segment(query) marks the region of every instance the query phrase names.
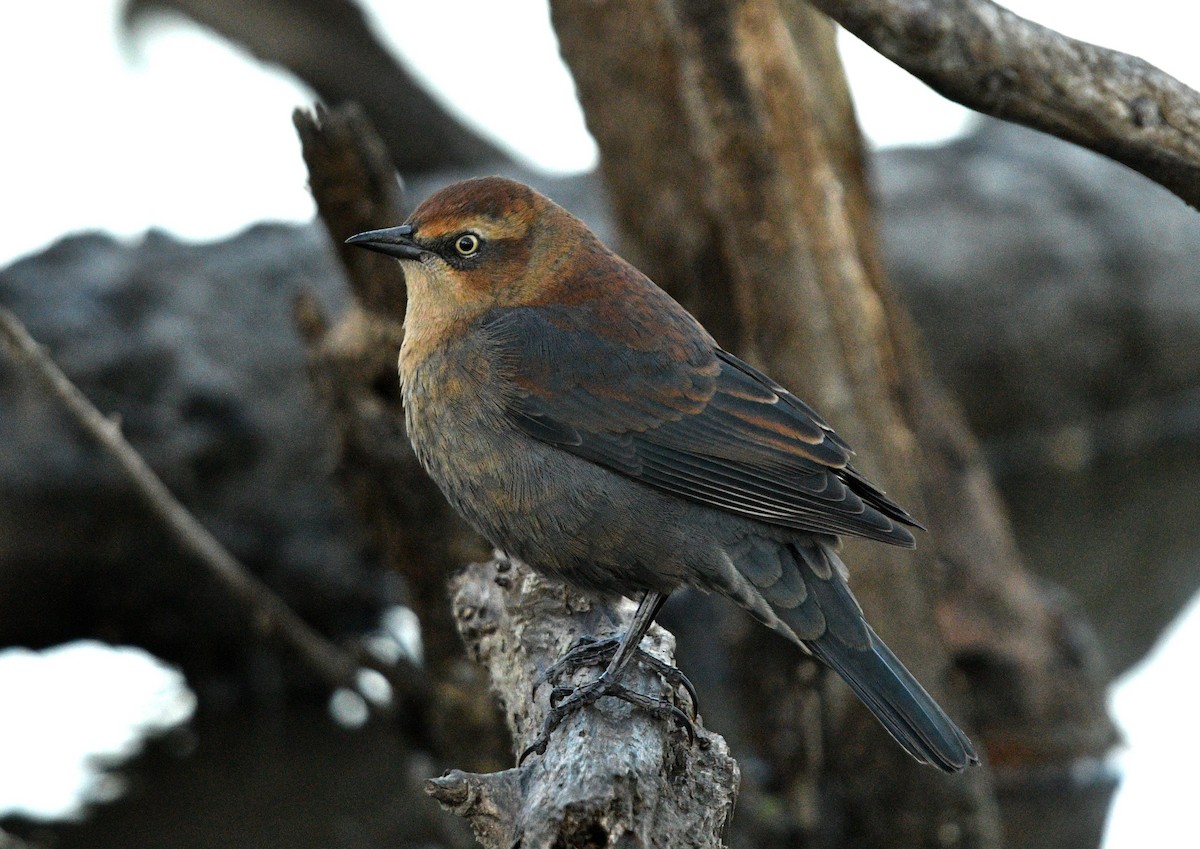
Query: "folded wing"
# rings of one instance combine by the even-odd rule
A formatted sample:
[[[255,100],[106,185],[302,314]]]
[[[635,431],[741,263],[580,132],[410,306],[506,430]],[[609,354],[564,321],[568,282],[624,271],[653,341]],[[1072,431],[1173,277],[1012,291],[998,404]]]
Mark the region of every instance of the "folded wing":
[[[531,436],[642,483],[692,501],[769,524],[802,531],[854,535],[911,547],[914,539],[905,526],[918,523],[850,466],[851,449],[810,407],[762,373],[718,347],[695,321],[671,300],[670,319],[664,326],[659,308],[653,330],[626,315],[621,323],[597,321],[585,305],[535,307],[497,311],[483,322],[497,358],[514,388],[506,409],[513,422]]]

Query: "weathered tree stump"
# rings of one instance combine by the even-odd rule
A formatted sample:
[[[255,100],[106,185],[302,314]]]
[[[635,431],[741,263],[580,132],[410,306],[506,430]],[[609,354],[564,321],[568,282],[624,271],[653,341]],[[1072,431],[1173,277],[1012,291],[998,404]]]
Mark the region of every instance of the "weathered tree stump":
[[[494,774],[475,774],[454,770],[427,783],[427,791],[447,809],[469,820],[483,845],[499,849],[555,847],[720,847],[737,798],[739,771],[723,739],[696,722],[694,743],[681,729],[610,697],[567,717],[554,732],[543,755],[529,755],[523,765]],[[453,579],[453,611],[469,654],[486,668],[512,735],[515,754],[524,751],[541,731],[553,685],[541,676],[579,637],[607,638],[626,629],[635,606],[627,600],[615,606],[597,603],[561,585],[542,578],[520,562],[501,558],[469,567]],[[659,699],[680,699],[686,711],[689,696],[635,663],[622,680],[632,691]],[[655,625],[641,647],[669,665],[674,661],[674,637]],[[600,669],[581,669],[558,683],[584,683]]]

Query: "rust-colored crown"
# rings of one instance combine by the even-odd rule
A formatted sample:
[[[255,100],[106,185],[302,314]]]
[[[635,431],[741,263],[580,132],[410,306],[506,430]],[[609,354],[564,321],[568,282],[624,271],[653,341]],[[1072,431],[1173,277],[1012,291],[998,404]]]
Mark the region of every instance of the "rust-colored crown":
[[[550,205],[550,201],[527,186],[504,177],[491,176],[466,180],[439,190],[420,204],[408,220],[422,237],[436,238],[467,223],[482,220],[489,220],[498,224],[503,222],[510,231],[525,230],[540,210]]]

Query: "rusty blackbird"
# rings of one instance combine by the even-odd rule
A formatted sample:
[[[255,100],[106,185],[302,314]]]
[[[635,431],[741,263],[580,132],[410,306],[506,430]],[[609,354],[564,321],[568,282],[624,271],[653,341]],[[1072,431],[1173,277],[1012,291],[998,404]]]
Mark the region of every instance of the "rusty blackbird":
[[[913,518],[850,465],[851,449],[812,408],[761,372],[719,347],[707,331],[671,297],[607,247],[577,218],[525,185],[496,176],[452,184],[423,201],[405,225],[359,234],[347,242],[401,259],[409,293],[399,365],[408,435],[420,460],[452,505],[494,545],[542,572],[595,595],[641,597],[633,624],[600,677],[562,703],[567,710],[620,690],[619,679],[668,594],[686,585],[725,595],[838,673],[898,742],[916,759],[953,773],[979,760],[969,741],[864,620],[835,547],[841,533],[911,548]]]

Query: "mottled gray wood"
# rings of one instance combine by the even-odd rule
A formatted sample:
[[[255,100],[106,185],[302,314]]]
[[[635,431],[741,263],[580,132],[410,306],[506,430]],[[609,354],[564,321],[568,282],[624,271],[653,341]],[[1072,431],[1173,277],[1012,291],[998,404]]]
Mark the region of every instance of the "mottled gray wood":
[[[1200,94],[1141,58],[1073,39],[1017,15],[989,0],[810,0],[817,7],[876,50],[947,97],[986,114],[1038,129],[1102,154],[1151,178],[1194,207],[1200,206]]]
[[[555,732],[544,755],[531,755],[522,766],[491,774],[473,774],[455,770],[429,782],[426,790],[451,812],[469,819],[481,844],[499,849],[569,846],[618,847],[720,847],[736,801],[739,771],[722,738],[698,725],[695,745],[673,724],[653,718],[609,697],[591,707],[567,718]],[[628,600],[614,607],[599,604],[539,576],[518,562],[500,558],[467,568],[453,582],[453,610],[469,654],[487,669],[513,738],[514,759],[537,736],[546,713],[551,686],[538,678],[579,636],[605,637],[622,632],[635,608]],[[673,693],[659,676],[634,666],[623,681],[633,690],[659,698],[679,698],[686,709],[686,693]],[[641,646],[669,664],[674,659],[674,638],[655,625]],[[598,669],[581,669],[562,684],[585,682],[599,673]]]

